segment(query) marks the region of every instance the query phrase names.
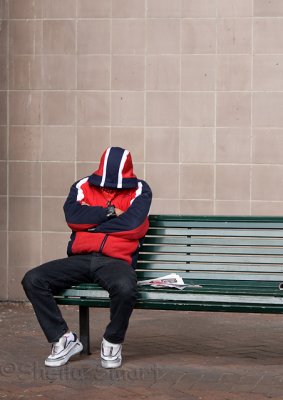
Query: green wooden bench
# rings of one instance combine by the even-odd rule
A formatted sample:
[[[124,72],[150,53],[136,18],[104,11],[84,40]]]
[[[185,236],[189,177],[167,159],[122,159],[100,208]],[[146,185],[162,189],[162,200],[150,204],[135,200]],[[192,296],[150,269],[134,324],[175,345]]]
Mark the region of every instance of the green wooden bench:
[[[182,290],[144,286],[140,287],[136,308],[164,310],[253,312],[264,313],[283,313],[283,292],[278,288],[283,279],[283,218],[271,217],[194,216],[151,215],[149,230],[139,256],[137,271],[138,280],[150,279],[174,272],[183,277],[185,283],[193,286]],[[58,304],[79,305],[80,337],[84,347],[84,353],[90,354],[89,323],[89,307],[109,307],[108,293],[97,285],[92,283],[79,285],[66,290],[55,297]]]

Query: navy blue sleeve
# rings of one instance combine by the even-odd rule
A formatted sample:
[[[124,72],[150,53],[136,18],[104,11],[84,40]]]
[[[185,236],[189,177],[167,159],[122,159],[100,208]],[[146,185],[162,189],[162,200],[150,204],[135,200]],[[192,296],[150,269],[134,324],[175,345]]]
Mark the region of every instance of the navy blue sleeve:
[[[94,227],[106,221],[107,221],[107,209],[99,206],[94,206],[82,205],[78,199],[78,190],[77,182],[72,185],[72,186],[63,208],[64,210],[66,221],[70,228],[75,231],[80,230],[85,230],[89,228]]]
[[[123,236],[126,236],[130,238],[131,235],[142,237],[147,229],[148,228],[147,217],[149,213],[152,197],[152,193],[150,188],[148,184],[143,181],[139,181],[139,186],[136,192],[136,196],[133,200],[130,206],[123,214],[116,218],[112,219],[100,224],[95,230],[95,232],[100,232],[113,234],[117,233],[118,234],[123,232]]]

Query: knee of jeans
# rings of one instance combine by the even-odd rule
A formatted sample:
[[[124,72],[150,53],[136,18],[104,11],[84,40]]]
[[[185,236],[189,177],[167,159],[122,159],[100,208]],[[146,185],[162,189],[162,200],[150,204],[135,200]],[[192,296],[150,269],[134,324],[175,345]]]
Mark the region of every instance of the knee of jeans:
[[[129,280],[119,280],[117,281],[116,281],[113,287],[113,292],[114,292],[120,295],[119,296],[124,298],[125,300],[130,299],[135,299],[137,296],[137,286],[135,281]]]
[[[23,278],[21,283],[25,291],[31,291],[34,287],[43,286],[43,284],[42,282],[36,271],[31,270],[27,272],[26,273]]]

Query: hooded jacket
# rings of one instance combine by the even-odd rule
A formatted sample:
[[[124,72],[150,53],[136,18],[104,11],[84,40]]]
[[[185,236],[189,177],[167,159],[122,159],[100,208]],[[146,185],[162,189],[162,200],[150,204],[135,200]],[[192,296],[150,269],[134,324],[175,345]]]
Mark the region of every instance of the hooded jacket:
[[[134,173],[132,160],[130,152],[119,147],[110,147],[102,155],[99,167],[93,174],[78,181],[73,184],[64,206],[65,217],[68,225],[73,231],[68,246],[67,252],[69,256],[77,254],[85,254],[95,252],[123,260],[135,267],[139,247],[149,227],[148,217],[152,196],[151,190],[146,182],[138,179]],[[122,215],[110,219],[107,217],[109,204],[123,211]],[[110,193],[104,191],[103,188],[113,189]]]

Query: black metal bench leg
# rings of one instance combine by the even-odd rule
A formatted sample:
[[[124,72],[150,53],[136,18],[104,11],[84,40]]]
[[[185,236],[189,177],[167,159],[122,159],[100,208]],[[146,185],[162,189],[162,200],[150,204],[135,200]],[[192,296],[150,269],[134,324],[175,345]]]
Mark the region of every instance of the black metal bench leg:
[[[83,306],[79,306],[79,315],[80,335],[80,340],[83,346],[82,354],[86,354],[89,355],[91,354],[90,349],[90,342],[89,321],[89,307]]]

